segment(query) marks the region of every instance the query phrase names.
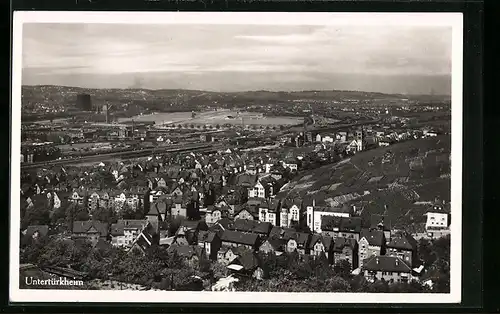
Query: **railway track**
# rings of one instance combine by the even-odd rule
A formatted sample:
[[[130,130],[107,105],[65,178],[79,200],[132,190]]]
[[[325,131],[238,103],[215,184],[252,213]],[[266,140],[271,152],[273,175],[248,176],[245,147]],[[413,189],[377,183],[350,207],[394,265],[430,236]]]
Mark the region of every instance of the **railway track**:
[[[193,151],[202,152],[213,152],[223,148],[219,145],[203,144],[196,144],[194,145],[185,145],[174,147],[170,147],[162,149],[154,148],[156,149],[144,149],[138,150],[107,153],[95,155],[79,157],[77,158],[56,160],[44,162],[40,162],[25,164],[21,164],[21,170],[25,170],[58,165],[63,165],[84,163],[91,162],[97,162],[114,158],[130,159],[150,156],[154,154],[169,153]]]

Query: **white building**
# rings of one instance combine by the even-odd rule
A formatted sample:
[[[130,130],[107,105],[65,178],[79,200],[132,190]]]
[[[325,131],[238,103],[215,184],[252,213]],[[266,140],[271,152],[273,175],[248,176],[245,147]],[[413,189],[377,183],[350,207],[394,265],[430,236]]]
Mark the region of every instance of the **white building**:
[[[265,189],[261,182],[259,181],[257,181],[256,185],[248,190],[248,197],[251,198],[257,197],[261,198],[265,198]]]
[[[349,209],[340,208],[324,207],[316,207],[314,200],[312,206],[306,206],[306,217],[307,225],[311,231],[318,233],[322,232],[321,228],[322,220],[324,216],[349,217],[352,215]]]
[[[447,229],[449,226],[449,216],[447,213],[439,212],[430,212],[426,213],[427,218],[426,225],[426,230],[429,231],[443,229]]]

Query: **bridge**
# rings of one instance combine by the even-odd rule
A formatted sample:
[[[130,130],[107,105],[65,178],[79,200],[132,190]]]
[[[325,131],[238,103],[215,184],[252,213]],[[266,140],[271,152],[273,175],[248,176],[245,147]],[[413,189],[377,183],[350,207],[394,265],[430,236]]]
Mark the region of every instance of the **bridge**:
[[[223,145],[215,145],[206,143],[200,144],[194,143],[196,144],[189,144],[170,146],[142,149],[114,152],[105,153],[87,156],[83,156],[69,159],[63,159],[33,163],[21,164],[21,170],[37,169],[38,168],[59,165],[76,164],[90,162],[99,162],[115,158],[126,159],[130,159],[151,156],[158,154],[165,153],[197,152],[202,152],[206,153],[213,152],[223,149]]]

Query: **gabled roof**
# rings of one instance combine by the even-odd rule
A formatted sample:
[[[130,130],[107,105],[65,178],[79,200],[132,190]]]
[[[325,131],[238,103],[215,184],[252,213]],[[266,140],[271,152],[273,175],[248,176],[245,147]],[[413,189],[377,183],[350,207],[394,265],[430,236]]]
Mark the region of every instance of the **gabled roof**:
[[[216,233],[211,231],[205,231],[201,230],[203,231],[199,231],[198,236],[198,242],[200,243],[204,242],[209,243],[213,242],[218,237]]]
[[[418,245],[416,240],[409,234],[404,235],[392,237],[390,242],[386,245],[388,246],[386,247],[393,248],[404,250],[416,250]]]
[[[230,230],[226,230],[222,233],[221,237],[221,241],[228,242],[245,245],[256,246],[258,242],[259,236],[256,234],[246,233],[235,231]]]
[[[309,248],[313,250],[314,246],[317,242],[321,242],[324,246],[326,251],[328,251],[331,249],[333,249],[333,246],[334,242],[332,237],[319,235],[318,234],[314,234],[311,236],[311,240],[309,244]]]
[[[268,242],[274,250],[279,251],[284,251],[287,242],[288,241],[282,238],[276,237],[272,236],[274,237],[269,237],[265,243]]]
[[[272,228],[272,224],[268,222],[261,222],[256,220],[236,219],[233,224],[230,225],[228,229],[233,230],[245,232],[256,233],[268,235]]]
[[[401,273],[411,273],[412,269],[399,257],[385,256],[373,256],[364,260],[362,268],[365,270],[372,271],[398,272]]]
[[[146,227],[149,222],[146,220],[118,220],[117,223],[111,225],[111,235],[114,236],[119,236],[124,235],[124,230],[127,229],[137,229],[141,231]]]
[[[167,212],[167,203],[165,200],[159,199],[154,202],[154,203],[150,205],[150,208],[147,214],[145,214],[149,216],[151,215],[155,215],[166,214]]]
[[[257,181],[257,176],[255,175],[246,174],[242,174],[238,176],[237,179],[236,185],[239,186],[248,187],[254,187]]]
[[[105,237],[108,233],[108,224],[97,221],[77,221],[73,222],[73,233],[86,233],[93,228],[95,228],[100,235],[101,236]]]
[[[249,251],[245,251],[234,260],[230,263],[233,264],[238,264],[242,266],[245,271],[251,271],[260,266],[260,261],[256,253],[254,252]]]
[[[172,253],[175,252],[181,257],[190,259],[191,258],[195,256],[200,256],[201,252],[200,248],[195,246],[189,246],[185,245],[181,246],[176,244],[172,244],[167,250],[168,253]]]
[[[288,241],[292,239],[296,241],[298,246],[304,248],[308,247],[310,238],[310,234],[308,233],[297,232],[293,229],[289,228],[283,228],[275,226],[274,226],[271,231],[269,237],[269,238],[282,239],[288,242]]]
[[[381,246],[384,244],[385,240],[384,232],[379,230],[371,229],[363,229],[360,235],[360,239],[365,238],[368,242],[369,245],[382,247]]]

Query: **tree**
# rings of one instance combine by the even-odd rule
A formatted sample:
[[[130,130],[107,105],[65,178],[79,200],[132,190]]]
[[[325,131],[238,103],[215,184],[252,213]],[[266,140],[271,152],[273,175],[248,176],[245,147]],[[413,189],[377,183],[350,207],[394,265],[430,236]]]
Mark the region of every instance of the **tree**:
[[[210,261],[206,255],[205,251],[203,251],[200,255],[199,259],[198,260],[198,270],[201,272],[205,273],[210,271]]]
[[[341,260],[337,262],[336,262],[334,266],[334,270],[337,275],[343,278],[347,278],[350,276],[351,272],[351,264],[346,260]]]
[[[71,228],[74,221],[86,221],[90,219],[90,217],[88,211],[84,206],[73,203],[67,207],[66,212],[66,221],[70,227]]]
[[[336,276],[326,280],[325,286],[325,290],[328,292],[348,292],[350,291],[350,287],[349,282],[347,282],[344,278],[337,276]]]
[[[215,128],[218,129],[220,129],[220,124],[216,124]]]
[[[168,232],[170,236],[173,236],[177,231],[181,225],[185,218],[181,216],[178,216],[176,217],[170,221],[168,228]]]
[[[236,204],[245,204],[248,200],[248,192],[246,188],[242,186],[238,186],[235,191],[234,194],[235,194],[235,198]]]
[[[108,208],[97,207],[92,213],[92,219],[110,224],[116,223],[118,218],[114,210],[108,207]]]
[[[284,130],[284,126],[282,125],[279,126],[280,131],[283,131]]]
[[[31,225],[47,225],[51,223],[50,214],[50,210],[48,204],[35,203],[32,207],[27,207],[21,220],[21,228],[24,229]]]
[[[423,263],[425,267],[426,268],[430,267],[436,260],[436,257],[432,250],[431,244],[429,240],[422,238],[421,238],[418,243],[418,254],[419,258]]]
[[[218,262],[213,262],[210,267],[210,271],[212,275],[212,281],[215,282],[222,278],[223,278],[227,277],[229,273],[227,268],[226,265],[222,264]]]
[[[389,286],[387,282],[383,279],[379,280],[377,280],[367,287],[367,292],[376,293],[388,293],[389,291]]]
[[[123,219],[143,219],[145,215],[144,214],[143,210],[139,209],[140,208],[135,209],[131,207],[128,203],[124,203],[122,208],[121,213]]]

